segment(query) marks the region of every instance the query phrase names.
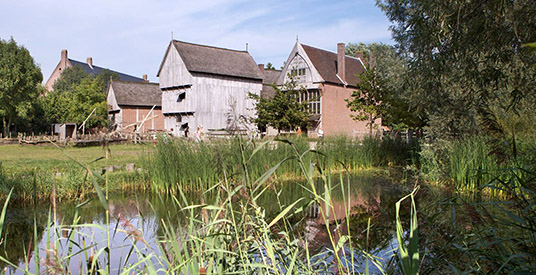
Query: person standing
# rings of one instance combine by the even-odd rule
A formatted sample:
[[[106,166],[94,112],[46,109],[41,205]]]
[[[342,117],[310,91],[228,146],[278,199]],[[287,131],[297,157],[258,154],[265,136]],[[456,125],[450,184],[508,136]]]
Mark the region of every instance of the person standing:
[[[195,132],[195,138],[197,142],[200,142],[201,140],[201,131],[199,126],[198,126]]]

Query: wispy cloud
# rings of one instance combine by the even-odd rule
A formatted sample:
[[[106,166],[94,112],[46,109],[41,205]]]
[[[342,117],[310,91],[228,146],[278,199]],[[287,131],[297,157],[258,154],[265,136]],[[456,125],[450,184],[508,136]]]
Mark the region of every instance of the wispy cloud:
[[[390,42],[387,19],[374,5],[374,1],[357,1],[343,0],[335,2],[326,0],[306,0],[290,1],[206,0],[184,1],[163,0],[151,1],[138,0],[54,1],[21,0],[4,2],[0,14],[0,38],[7,39],[11,36],[19,43],[26,46],[40,65],[46,79],[59,61],[61,49],[68,49],[70,57],[81,61],[92,55],[95,64],[137,76],[147,73],[152,81],[158,81],[155,75],[173,30],[174,39],[236,49],[244,49],[247,42],[253,57],[260,63],[271,62],[277,66],[282,64],[295,42],[296,34],[303,43],[334,51],[337,42]]]

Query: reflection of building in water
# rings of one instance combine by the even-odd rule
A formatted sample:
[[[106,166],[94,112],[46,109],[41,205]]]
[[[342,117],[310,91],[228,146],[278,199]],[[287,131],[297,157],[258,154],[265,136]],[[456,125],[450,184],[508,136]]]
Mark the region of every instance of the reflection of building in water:
[[[348,233],[346,225],[337,228],[336,221],[340,224],[344,222],[348,215],[350,216],[351,230],[358,232],[366,230],[368,219],[372,217],[374,223],[379,221],[383,217],[379,217],[389,211],[381,211],[380,206],[382,201],[381,196],[381,186],[377,186],[370,190],[354,194],[348,199],[336,200],[332,201],[331,205],[326,209],[326,204],[323,200],[319,202],[315,201],[311,202],[307,210],[306,216],[307,218],[304,233],[309,243],[311,249],[315,249],[321,247],[326,244],[330,243],[330,236],[327,234],[325,220],[329,222],[331,234],[334,242],[337,243],[340,236]],[[374,234],[375,237],[380,238],[380,234]],[[354,231],[351,236],[356,236]]]
[[[377,186],[374,190],[364,193],[360,192],[354,195],[349,198],[350,203],[349,205],[347,200],[332,201],[331,205],[326,210],[326,204],[324,201],[318,202],[314,201],[309,205],[307,217],[311,219],[316,219],[316,223],[320,224],[324,224],[324,217],[329,217],[329,222],[331,223],[337,220],[339,221],[347,217],[347,213],[353,215],[360,211],[364,210],[377,216],[381,202],[381,187]],[[323,210],[324,216],[320,215]],[[326,213],[328,209],[330,213]]]
[[[317,202],[315,201],[313,201],[310,205],[307,217],[310,218],[318,218],[319,214],[319,206]]]

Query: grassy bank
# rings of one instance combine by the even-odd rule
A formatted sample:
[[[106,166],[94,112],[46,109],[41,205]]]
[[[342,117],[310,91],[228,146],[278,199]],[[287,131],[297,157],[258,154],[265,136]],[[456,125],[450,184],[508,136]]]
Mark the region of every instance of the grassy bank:
[[[536,202],[533,143],[527,141],[513,142],[502,148],[494,147],[492,140],[480,137],[429,146],[422,150],[420,162],[415,160],[413,147],[387,140],[366,140],[326,139],[315,145],[320,152],[309,150],[309,141],[303,139],[260,142],[230,140],[208,143],[186,143],[182,141],[158,145],[156,150],[145,155],[142,161],[153,188],[159,191],[171,191],[172,199],[165,202],[171,216],[181,215],[182,223],[164,215],[158,218],[164,237],[159,241],[158,252],[144,253],[136,245],[143,245],[143,234],[132,227],[132,252],[128,257],[137,257],[134,265],[124,265],[119,273],[135,272],[153,274],[163,271],[189,274],[210,273],[305,274],[364,273],[374,265],[378,270],[388,273],[417,274],[441,274],[462,273],[473,274],[533,272],[536,252]],[[334,177],[332,172],[345,166],[354,171],[364,168],[391,164],[406,165],[415,163],[421,166],[420,175],[436,184],[426,185],[390,209],[396,214],[392,221],[398,242],[404,244],[387,263],[366,253],[370,226],[362,232],[355,232],[349,221],[365,217],[374,224],[374,217],[355,215],[349,195],[351,186],[346,177]],[[109,259],[110,239],[85,243],[78,242],[81,270],[99,269],[103,274],[115,273]],[[322,250],[312,249],[305,236],[308,226],[306,216],[312,207],[317,210],[321,226],[316,229],[325,234],[327,243]],[[302,178],[301,183],[308,191],[307,196],[285,201],[279,197],[282,185],[273,183],[290,176]],[[50,248],[59,247],[59,243],[72,239],[78,228],[91,228],[93,225],[78,225],[75,214],[73,224],[59,225],[47,222],[55,233]],[[37,270],[49,268],[54,272],[63,271],[56,268],[68,265],[75,252],[52,250],[59,257],[47,258],[46,266],[38,267],[43,261],[36,260]],[[270,199],[270,212],[260,202],[268,189],[277,195]],[[344,204],[334,205],[335,188]],[[337,211],[344,214],[341,219],[333,219],[331,215]],[[186,192],[195,192],[195,200],[189,199]],[[497,158],[496,149],[504,153],[505,158]],[[96,228],[112,237],[108,228]],[[107,185],[104,179],[95,179],[103,186]],[[60,237],[64,231],[74,232],[65,237]],[[90,251],[95,251],[95,257],[88,257]],[[104,209],[109,205],[102,199]]]
[[[37,169],[41,171],[57,171],[62,172],[69,171],[74,163],[67,157],[67,155],[82,163],[89,163],[94,160],[106,155],[103,147],[98,146],[77,148],[73,147],[68,147],[61,150],[54,146],[33,146],[11,145],[0,146],[0,161],[4,169],[9,173],[14,173],[31,171]],[[144,152],[153,150],[152,144],[150,145],[109,145],[110,157],[107,159],[102,159],[97,162],[89,166],[95,169],[112,165],[123,165],[130,163],[140,164],[139,155]]]
[[[36,243],[28,248],[36,257],[24,259],[21,271],[28,273],[66,273],[77,268],[81,273],[118,274],[142,273],[147,274],[169,273],[176,274],[227,274],[231,273],[266,274],[354,274],[368,271],[374,264],[378,270],[390,272],[397,267],[394,263],[386,264],[367,253],[353,234],[360,234],[351,225],[350,183],[346,175],[334,179],[323,163],[310,161],[326,157],[308,149],[301,150],[298,143],[279,141],[281,148],[271,147],[268,152],[263,153],[265,144],[257,144],[254,148],[246,150],[248,143],[238,143],[238,156],[242,160],[233,171],[236,175],[225,176],[207,189],[194,190],[198,195],[194,201],[188,199],[184,192],[188,185],[176,185],[172,199],[166,202],[168,216],[161,216],[157,220],[164,236],[158,242],[158,247],[151,247],[147,251],[142,232],[123,221],[121,227],[110,224],[109,205],[105,198],[101,200],[102,206],[106,211],[106,226],[98,226],[91,224],[79,224],[78,211],[84,204],[78,205],[72,221],[55,222],[56,207],[52,207],[46,225],[46,253],[41,253]],[[293,172],[301,175],[306,196],[284,203],[276,186],[267,184],[279,172]],[[320,221],[315,229],[322,233],[328,241],[319,249],[312,249],[303,231],[308,225],[307,220],[309,209],[315,209],[316,220]],[[117,263],[111,262],[110,254],[114,252],[113,239],[117,232],[124,229],[128,231],[127,246],[131,248],[116,270]],[[274,150],[288,150],[290,154],[271,167],[267,167],[258,178],[254,176],[256,170],[252,166],[260,162],[255,159]],[[271,211],[265,211],[259,201],[268,190],[275,195],[270,203]],[[18,268],[16,264],[1,258],[7,266]],[[179,224],[172,218],[178,214],[184,218]],[[92,239],[95,233],[86,234],[90,230],[105,237]],[[225,169],[230,169],[236,164],[223,162]],[[205,148],[193,147],[207,154],[212,150]],[[34,221],[34,237],[40,233]],[[214,144],[199,144],[195,146],[221,146]],[[405,257],[400,257],[401,265],[408,261]],[[334,193],[342,203],[335,204]],[[3,222],[0,214],[0,232]],[[404,249],[411,254],[417,251]],[[397,234],[402,238],[402,231]],[[97,182],[103,179],[94,178]]]
[[[51,146],[35,147],[15,145],[0,146],[0,188],[2,196],[6,196],[9,190],[14,189],[13,200],[28,200],[34,196],[34,184],[37,189],[35,193],[39,199],[49,199],[54,188],[57,198],[61,200],[87,197],[96,195],[92,182],[87,179],[87,166],[94,172],[107,178],[107,189],[111,192],[120,192],[137,190],[176,191],[179,185],[185,190],[198,190],[201,186],[206,189],[226,179],[235,180],[243,174],[242,162],[249,161],[246,178],[251,179],[260,177],[270,168],[277,165],[278,169],[271,180],[286,179],[303,179],[302,172],[296,162],[290,160],[296,158],[296,153],[314,148],[322,154],[308,154],[303,157],[305,162],[315,164],[329,172],[351,171],[389,165],[404,165],[414,162],[417,145],[408,145],[401,140],[369,138],[361,140],[354,140],[343,137],[328,138],[321,140],[312,140],[304,138],[294,138],[286,142],[270,140],[242,141],[238,137],[199,143],[180,139],[164,143],[160,141],[155,149],[152,145],[114,145],[109,147],[109,158],[102,158],[107,154],[102,147],[70,148],[59,149]],[[124,171],[127,163],[135,163],[135,172]],[[106,168],[114,168],[112,173]]]
[[[13,189],[13,195],[12,200],[20,201],[29,200],[35,195],[40,199],[49,199],[52,195],[55,185],[55,194],[59,200],[82,198],[96,195],[95,190],[87,174],[87,166],[93,171],[107,178],[108,190],[112,192],[119,192],[137,190],[146,190],[149,186],[144,172],[136,169],[141,167],[140,155],[155,149],[152,145],[113,145],[109,147],[108,158],[104,158],[106,151],[101,147],[67,148],[60,149],[53,146],[32,146],[10,145],[0,146],[0,193],[3,198]],[[134,171],[126,171],[126,164],[134,164]]]

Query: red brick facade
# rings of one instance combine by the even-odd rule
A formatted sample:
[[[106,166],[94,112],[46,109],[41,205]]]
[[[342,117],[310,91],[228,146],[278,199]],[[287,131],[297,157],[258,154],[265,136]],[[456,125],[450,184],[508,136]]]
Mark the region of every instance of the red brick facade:
[[[361,137],[369,134],[370,130],[367,121],[356,121],[352,119],[350,109],[346,107],[346,103],[345,99],[349,99],[352,93],[355,89],[327,83],[321,84],[321,118],[320,127],[326,136],[331,136],[344,134],[350,137]],[[377,134],[381,125],[381,119],[377,119],[373,128],[373,135]]]
[[[125,128],[126,126],[141,122],[144,118],[149,112],[151,108],[149,107],[136,107],[124,106],[121,108],[122,122],[122,131],[131,132],[135,130],[134,126],[132,126]],[[149,116],[149,118],[154,115],[158,116],[151,120],[147,120],[142,127],[141,132],[156,131],[165,131],[164,121],[164,117],[160,107],[153,109],[153,115]]]

